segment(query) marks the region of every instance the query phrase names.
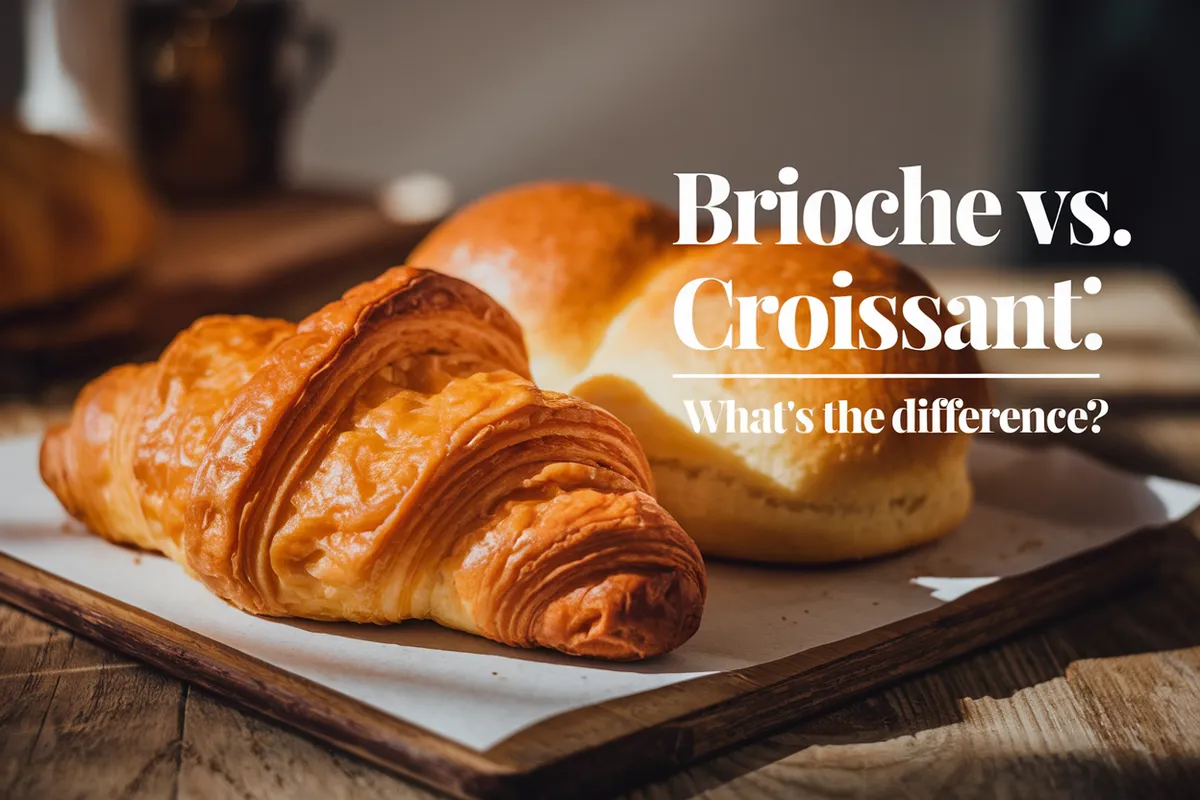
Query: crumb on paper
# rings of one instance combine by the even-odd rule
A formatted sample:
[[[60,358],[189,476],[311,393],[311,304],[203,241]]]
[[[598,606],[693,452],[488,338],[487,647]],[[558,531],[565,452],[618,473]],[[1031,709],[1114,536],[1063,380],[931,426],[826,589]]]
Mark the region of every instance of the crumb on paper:
[[[64,535],[73,536],[79,536],[88,534],[88,529],[76,520],[68,518],[61,523],[58,527],[60,533]]]

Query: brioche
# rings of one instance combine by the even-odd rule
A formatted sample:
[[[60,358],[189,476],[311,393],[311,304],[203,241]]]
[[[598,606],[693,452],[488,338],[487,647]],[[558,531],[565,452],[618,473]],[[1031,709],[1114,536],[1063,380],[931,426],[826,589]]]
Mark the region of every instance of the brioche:
[[[518,326],[492,299],[466,283],[435,273],[398,267],[294,325],[278,320],[223,316],[203,318],[177,337],[156,363],[117,367],[82,390],[68,424],[49,431],[42,446],[41,475],[69,511],[104,538],[166,553],[231,605],[257,614],[386,624],[419,617],[507,644],[617,660],[643,659],[676,648],[697,630],[705,596],[704,566],[696,546],[651,495],[651,476],[644,454],[629,429],[608,413],[579,399],[540,390],[528,380],[527,358]]]
[[[692,279],[708,277],[734,281],[739,295],[851,294],[856,310],[860,299],[876,293],[903,299],[933,293],[922,277],[890,257],[858,245],[753,245],[673,246],[677,230],[674,214],[652,202],[596,184],[543,183],[503,191],[468,206],[438,227],[412,253],[408,262],[469,280],[498,298],[525,328],[535,379],[609,409],[633,429],[648,454],[660,500],[709,555],[772,562],[822,562],[869,557],[910,547],[946,534],[967,514],[973,497],[966,469],[966,435],[826,433],[819,422],[811,433],[779,435],[719,431],[695,433],[684,400],[730,400],[744,408],[765,408],[782,401],[817,410],[833,400],[882,409],[887,420],[905,398],[956,397],[977,406],[987,397],[982,379],[743,379],[691,380],[671,377],[676,373],[862,374],[980,373],[973,350],[831,350],[831,341],[809,352],[788,349],[765,319],[757,332],[762,350],[694,350],[681,343],[673,324],[673,306],[679,290]],[[721,286],[710,282],[698,293],[695,319],[700,340],[719,344],[735,315]],[[847,269],[854,278],[851,288],[834,290],[832,275]],[[901,332],[911,331],[902,316],[886,314]],[[804,341],[809,320],[800,314],[796,328]],[[936,320],[943,331],[955,321],[943,312]],[[854,339],[864,326],[854,312]]]
[[[25,131],[13,124],[0,119],[0,312],[41,305],[77,296],[91,288],[127,275],[146,257],[153,243],[155,221],[151,197],[132,169],[117,158],[72,144],[54,136]]]

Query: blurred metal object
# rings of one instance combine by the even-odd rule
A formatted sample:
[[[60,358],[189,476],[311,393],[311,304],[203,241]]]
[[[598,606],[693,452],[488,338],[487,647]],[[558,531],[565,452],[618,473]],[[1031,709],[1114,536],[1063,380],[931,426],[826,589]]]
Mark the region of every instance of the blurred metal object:
[[[187,2],[136,0],[130,8],[134,118],[138,153],[150,181],[169,202],[179,205],[231,200],[281,184],[288,122],[296,107],[306,101],[332,64],[333,36],[327,29],[301,19],[298,5],[290,0],[193,0]]]

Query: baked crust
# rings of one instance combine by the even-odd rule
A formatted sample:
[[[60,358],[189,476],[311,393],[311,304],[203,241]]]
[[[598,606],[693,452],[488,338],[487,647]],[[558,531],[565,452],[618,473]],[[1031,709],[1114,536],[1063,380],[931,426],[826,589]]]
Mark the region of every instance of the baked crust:
[[[623,660],[645,658],[676,648],[697,630],[706,589],[703,564],[694,543],[652,497],[649,465],[632,432],[609,413],[578,399],[540,390],[528,378],[527,358],[517,323],[487,295],[460,280],[413,268],[397,268],[353,290],[300,323],[227,316],[203,318],[177,337],[156,363],[116,368],[82,390],[69,423],[48,433],[42,448],[42,476],[70,512],[107,539],[165,552],[231,604],[256,614],[381,623],[423,618],[511,645],[548,647],[572,654]]]
[[[75,297],[92,288],[130,273],[146,258],[153,245],[156,224],[154,208],[148,191],[130,166],[114,156],[84,148],[52,135],[28,132],[0,118],[0,313]]]
[[[438,228],[410,256],[409,263],[459,276],[494,294],[526,328],[535,378],[552,388],[575,394],[610,410],[633,428],[651,460],[661,501],[708,554],[765,561],[816,562],[873,556],[911,546],[951,531],[971,507],[966,435],[897,434],[888,427],[880,434],[825,433],[820,423],[808,434],[693,433],[684,400],[730,400],[747,409],[766,408],[782,400],[820,413],[825,403],[845,399],[854,407],[883,409],[886,422],[905,398],[962,398],[969,407],[984,404],[987,393],[982,379],[753,379],[691,381],[671,378],[674,373],[868,374],[881,373],[977,373],[982,370],[972,350],[833,350],[831,333],[819,348],[802,352],[784,346],[770,316],[763,314],[757,331],[762,350],[694,350],[682,344],[674,328],[673,306],[680,289],[692,279],[711,277],[731,281],[738,296],[851,296],[854,342],[862,326],[857,302],[870,295],[906,297],[937,294],[915,271],[884,254],[856,244],[833,246],[772,244],[772,231],[760,231],[761,245],[671,246],[677,231],[674,215],[649,201],[591,184],[545,183],[503,191],[467,207]],[[720,343],[736,315],[721,287],[709,282],[698,293],[694,317],[701,342]],[[854,281],[848,289],[835,289],[831,276],[840,269],[850,271]],[[901,316],[878,305],[900,330],[922,341]],[[799,341],[808,339],[807,313],[796,320]],[[944,312],[936,320],[944,332],[955,320]]]

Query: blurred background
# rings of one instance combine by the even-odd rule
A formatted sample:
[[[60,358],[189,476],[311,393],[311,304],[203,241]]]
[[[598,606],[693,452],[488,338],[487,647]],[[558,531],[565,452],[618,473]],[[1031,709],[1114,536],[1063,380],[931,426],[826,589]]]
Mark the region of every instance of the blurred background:
[[[720,171],[738,188],[776,186],[776,173],[784,164],[800,169],[800,189],[834,187],[852,195],[899,184],[898,166],[923,164],[926,185],[945,188],[953,197],[973,188],[990,188],[1005,199],[1021,188],[1109,190],[1114,221],[1136,233],[1129,249],[1049,247],[1034,249],[1019,215],[994,246],[911,249],[904,255],[917,262],[999,265],[1079,259],[1152,262],[1188,273],[1191,261],[1185,243],[1200,197],[1188,182],[1200,178],[1200,104],[1193,36],[1200,29],[1200,5],[1190,0],[631,0],[587,4],[510,0],[507,2],[391,2],[390,0],[307,0],[296,9],[298,18],[319,22],[330,36],[326,62],[291,110],[283,132],[287,177],[304,185],[374,188],[398,177],[430,173],[446,180],[459,202],[516,182],[546,177],[596,178],[673,202],[676,171]],[[80,130],[82,115],[69,106],[96,100],[65,86],[88,75],[95,85],[113,83],[134,49],[144,61],[154,33],[149,11],[171,9],[157,15],[160,29],[190,6],[220,18],[278,4],[270,0],[0,0],[0,105],[23,112],[36,127]],[[143,82],[140,98],[111,86],[101,86],[105,104],[125,107],[105,114],[137,114],[130,106],[151,99]],[[262,64],[287,56],[279,36],[256,33]],[[130,43],[122,15],[142,17],[138,39]]]
[[[235,310],[298,316],[352,283],[400,261],[437,219],[475,197],[510,184],[543,178],[595,178],[675,204],[677,171],[720,172],[737,188],[773,188],[781,165],[797,167],[801,193],[835,187],[854,197],[874,188],[899,188],[901,166],[923,164],[925,185],[959,195],[980,187],[999,193],[1005,208],[1003,233],[992,247],[897,247],[897,254],[955,287],[1043,290],[1047,277],[1121,268],[1120,280],[1141,280],[1105,316],[1124,321],[1136,364],[1179,348],[1197,332],[1188,294],[1200,293],[1200,271],[1189,241],[1200,207],[1200,73],[1194,53],[1200,6],[1195,0],[909,0],[619,0],[603,3],[350,0],[0,0],[0,121],[0,226],[0,393],[40,392],[66,375],[87,375],[132,352],[150,354],[197,314]],[[1036,246],[1015,192],[1019,189],[1108,190],[1112,225],[1133,233],[1129,247]],[[1171,345],[1151,344],[1147,318],[1172,319]],[[1187,382],[1172,389],[1175,404],[1199,396]]]

